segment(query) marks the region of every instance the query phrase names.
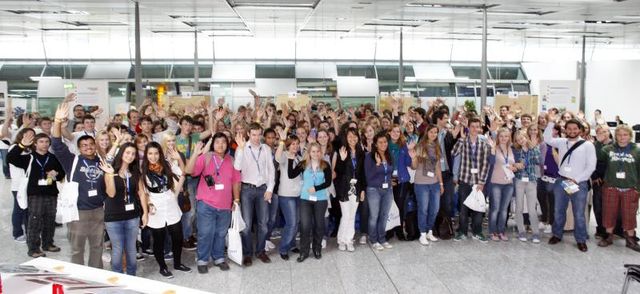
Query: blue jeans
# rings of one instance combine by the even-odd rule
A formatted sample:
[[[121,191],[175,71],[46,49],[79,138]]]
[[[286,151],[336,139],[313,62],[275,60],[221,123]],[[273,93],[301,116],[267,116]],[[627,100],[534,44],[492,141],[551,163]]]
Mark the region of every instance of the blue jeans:
[[[394,201],[393,194],[393,189],[390,188],[386,189],[371,187],[367,187],[366,192],[366,197],[368,198],[369,212],[368,229],[369,239],[371,243],[386,243],[386,225],[388,218],[389,211],[391,207],[392,201]]]
[[[214,208],[203,201],[197,200],[197,217],[196,217],[198,232],[197,255],[197,261],[198,265],[207,265],[210,257],[216,265],[225,261],[224,248],[225,250],[225,240],[231,221],[231,211]]]
[[[552,228],[553,236],[562,239],[566,218],[566,212],[569,202],[571,202],[574,221],[574,236],[577,243],[585,243],[588,237],[586,222],[585,212],[587,200],[588,186],[586,181],[580,182],[578,185],[580,190],[568,196],[561,184],[563,180],[560,177],[556,182],[554,188],[554,194],[555,198],[554,205],[554,222]]]
[[[265,248],[265,243],[267,232],[268,212],[269,214],[268,204],[264,199],[264,194],[266,191],[266,185],[262,185],[261,187],[256,187],[242,183],[241,194],[241,207],[243,219],[247,227],[241,232],[242,239],[243,253],[244,256],[252,256],[256,253],[264,252]],[[257,243],[254,251],[252,236],[251,231],[252,230],[254,214],[255,214],[257,221],[257,237],[256,235]]]
[[[273,192],[272,196],[271,201],[272,202],[268,204],[268,212],[269,212],[267,224],[267,229],[266,240],[270,240],[271,234],[276,225],[277,218],[279,205],[279,196]]]
[[[17,191],[12,191],[13,196],[14,200],[14,204],[12,214],[12,223],[13,229],[12,231],[14,239],[26,234],[28,215],[28,209],[21,209],[18,204],[17,199]],[[24,225],[24,230],[23,228]]]
[[[187,190],[189,194],[189,198],[191,205],[191,210],[182,214],[181,220],[183,233],[183,239],[186,240],[193,234],[193,228],[194,220],[196,213],[196,191],[199,179],[200,178],[194,178],[188,177],[186,182]]]
[[[289,250],[295,247],[295,239],[296,233],[298,229],[298,213],[300,198],[298,197],[279,197],[279,206],[282,212],[285,222],[282,234],[279,250],[280,254],[288,254]]]
[[[0,149],[0,157],[2,160],[2,168],[5,178],[10,178],[10,173],[9,166],[7,160],[8,149]]]
[[[414,189],[416,196],[418,215],[418,227],[421,233],[425,233],[432,230],[440,205],[440,186],[439,182],[434,184],[414,184]]]
[[[128,220],[108,222],[104,223],[112,244],[111,257],[111,267],[114,272],[123,273],[122,264],[122,255],[125,254],[126,258],[126,274],[135,276],[137,267],[136,262],[136,243],[139,227],[139,218],[136,217]]]
[[[508,215],[508,211],[513,195],[514,188],[513,184],[494,184],[492,186],[492,192],[490,196],[489,233],[494,234],[504,234]]]

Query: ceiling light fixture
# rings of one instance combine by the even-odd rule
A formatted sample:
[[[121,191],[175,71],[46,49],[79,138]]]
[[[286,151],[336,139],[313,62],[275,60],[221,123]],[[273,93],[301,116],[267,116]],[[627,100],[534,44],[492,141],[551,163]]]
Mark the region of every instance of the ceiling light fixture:
[[[305,4],[304,1],[280,2],[267,2],[263,3],[250,1],[246,2],[235,0],[225,0],[231,8],[252,9],[284,10],[302,10],[315,9],[318,4],[320,0],[307,1]]]
[[[459,4],[437,3],[432,3],[416,2],[406,3],[406,6],[411,7],[435,8],[442,8],[465,9],[478,9],[491,8],[499,6],[499,4]]]

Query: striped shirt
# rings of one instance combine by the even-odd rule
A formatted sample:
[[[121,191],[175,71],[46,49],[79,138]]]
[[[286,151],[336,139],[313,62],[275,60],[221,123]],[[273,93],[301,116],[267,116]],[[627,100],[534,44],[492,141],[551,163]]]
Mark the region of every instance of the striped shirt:
[[[488,177],[490,148],[487,142],[479,137],[473,145],[469,138],[464,139],[460,138],[453,147],[452,154],[453,156],[460,155],[460,159],[461,157],[459,180],[469,185],[478,184],[485,184]],[[477,172],[472,172],[477,170]]]

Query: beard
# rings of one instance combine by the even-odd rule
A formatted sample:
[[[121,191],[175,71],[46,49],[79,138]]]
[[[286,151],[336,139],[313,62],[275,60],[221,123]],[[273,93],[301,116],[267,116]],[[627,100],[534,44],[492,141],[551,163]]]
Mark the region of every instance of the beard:
[[[567,138],[571,139],[575,139],[576,138],[580,136],[578,134],[574,135],[571,135],[567,134]]]

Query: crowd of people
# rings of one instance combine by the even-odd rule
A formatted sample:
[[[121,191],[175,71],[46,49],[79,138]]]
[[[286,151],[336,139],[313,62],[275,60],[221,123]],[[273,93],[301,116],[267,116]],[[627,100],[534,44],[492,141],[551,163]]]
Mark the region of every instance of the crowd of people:
[[[501,106],[498,112],[487,106],[479,114],[473,109],[452,109],[441,100],[430,101],[428,109],[413,106],[403,113],[399,101],[392,100],[391,109],[377,112],[370,104],[352,108],[343,107],[339,97],[333,104],[319,102],[296,108],[292,102],[277,105],[251,91],[255,101],[232,111],[222,98],[215,104],[174,110],[172,105],[162,107],[148,98],[137,108],[107,118],[108,124],[96,126],[96,116],[105,115],[98,109],[91,113],[82,105],[75,105],[72,93],[59,105],[52,119],[27,112],[5,122],[0,133],[6,146],[0,147],[14,198],[12,218],[14,240],[27,244],[27,254],[34,258],[62,250],[54,244],[58,194],[71,193],[77,200],[77,217],[66,225],[72,263],[85,264],[85,247],[89,244],[88,266],[103,268],[103,250],[109,246],[111,270],[135,276],[137,260],[153,255],[163,276],[173,278],[166,261],[170,260],[175,271],[192,272],[182,261],[182,250],[196,251],[198,273],[207,273],[210,263],[224,271],[229,269],[225,252],[225,241],[234,210],[240,212],[246,226],[242,233],[243,266],[251,266],[254,258],[270,264],[269,252],[277,250],[283,261],[295,252],[299,263],[312,256],[319,260],[327,242],[336,242],[339,251],[351,252],[367,244],[378,251],[393,249],[393,237],[400,241],[416,241],[426,246],[444,239],[504,242],[516,237],[521,242],[541,243],[544,236],[551,245],[562,242],[568,218],[579,251],[587,252],[588,222],[591,206],[596,217],[598,246],[611,246],[616,235],[625,239],[627,248],[640,252],[635,234],[640,172],[640,149],[632,142],[633,130],[626,125],[618,125],[613,133],[598,113],[591,123],[582,114],[554,109],[536,114]],[[482,191],[489,203],[487,212],[475,210],[464,204],[467,198]],[[510,213],[516,221],[516,234],[511,234],[507,225]],[[390,218],[400,218],[400,225],[389,229]],[[21,204],[21,189],[26,189],[27,205]],[[277,231],[280,235],[278,247],[273,241]]]

